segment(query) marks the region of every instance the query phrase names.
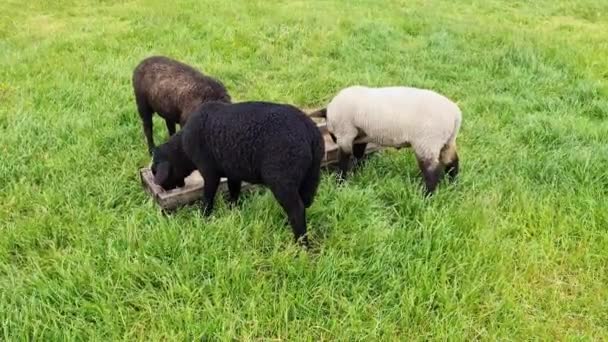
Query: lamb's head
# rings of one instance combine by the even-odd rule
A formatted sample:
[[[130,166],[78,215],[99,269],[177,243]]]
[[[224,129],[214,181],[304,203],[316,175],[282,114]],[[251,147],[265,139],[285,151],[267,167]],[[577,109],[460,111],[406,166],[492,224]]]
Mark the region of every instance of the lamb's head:
[[[326,123],[327,121],[327,108],[324,108],[320,109],[308,114],[309,117],[314,118],[321,118],[326,119]],[[328,128],[328,131],[327,131],[329,134],[334,143],[336,143],[336,137]]]
[[[168,142],[156,148],[153,152],[153,159],[151,167],[155,183],[159,185],[166,190],[170,190],[179,187],[183,187],[185,184],[185,178],[194,170],[194,166],[192,164],[185,156],[180,146],[175,146],[175,144],[180,142],[180,139],[173,139],[175,135]]]

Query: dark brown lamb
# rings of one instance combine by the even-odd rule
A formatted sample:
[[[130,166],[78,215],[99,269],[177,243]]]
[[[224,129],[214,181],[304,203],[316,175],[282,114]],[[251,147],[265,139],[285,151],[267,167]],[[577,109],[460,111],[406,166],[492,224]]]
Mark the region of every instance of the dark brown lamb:
[[[155,112],[165,119],[169,136],[175,135],[177,122],[182,128],[188,119],[189,115],[203,103],[211,101],[231,102],[231,98],[223,84],[214,78],[204,75],[196,69],[178,61],[162,56],[153,56],[145,59],[135,68],[133,75],[133,85],[137,107],[143,123],[143,128],[149,150],[151,154],[155,146],[153,136],[153,128],[152,117]]]

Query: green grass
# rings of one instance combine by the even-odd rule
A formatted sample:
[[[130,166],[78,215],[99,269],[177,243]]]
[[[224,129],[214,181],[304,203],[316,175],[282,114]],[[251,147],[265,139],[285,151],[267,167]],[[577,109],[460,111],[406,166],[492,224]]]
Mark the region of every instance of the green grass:
[[[163,1],[4,1],[0,3],[0,340],[171,340],[212,339],[345,340],[478,339],[599,340],[608,338],[608,2],[601,0],[469,1],[182,1],[170,4]],[[269,191],[261,190],[247,194],[239,207],[231,210],[220,197],[213,218],[203,220],[194,206],[165,217],[141,189],[137,169],[149,162],[130,82],[133,67],[150,54],[163,54],[185,61],[223,80],[236,100],[267,100],[291,103],[308,108],[322,106],[342,87],[353,85],[410,85],[435,89],[458,102],[464,113],[459,139],[462,173],[456,185],[442,184],[435,198],[422,200],[420,179],[412,152],[389,150],[377,155],[343,187],[326,171],[315,203],[308,212],[309,230],[318,249],[308,254],[295,247],[283,214]],[[163,123],[156,117],[156,141],[167,139]]]

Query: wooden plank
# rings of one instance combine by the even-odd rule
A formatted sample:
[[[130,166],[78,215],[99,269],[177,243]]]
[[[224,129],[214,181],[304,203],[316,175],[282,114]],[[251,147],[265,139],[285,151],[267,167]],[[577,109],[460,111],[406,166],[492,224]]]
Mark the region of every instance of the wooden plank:
[[[148,167],[140,169],[140,177],[145,189],[153,198],[160,207],[165,210],[173,210],[185,205],[193,203],[200,199],[202,196],[202,191],[204,186],[204,182],[199,172],[195,171],[189,176],[186,178],[184,187],[174,189],[167,191],[155,183],[153,174],[150,168]],[[224,192],[227,188],[226,179],[222,177],[220,184],[219,190]],[[244,183],[242,188],[245,188]]]
[[[194,171],[191,175],[186,178],[184,187],[174,189],[166,191],[154,182],[154,177],[150,168],[146,167],[139,170],[141,181],[145,189],[160,207],[167,211],[173,210],[185,205],[191,204],[202,198],[202,191],[204,187],[204,182],[198,171]],[[324,122],[316,122],[324,136],[325,144],[325,154],[321,164],[324,168],[338,162],[338,147],[332,140],[328,133]],[[368,144],[366,151],[367,154],[380,150],[379,146],[372,144]],[[226,178],[221,178],[219,191],[227,191]],[[243,182],[242,189],[244,190],[252,185]]]

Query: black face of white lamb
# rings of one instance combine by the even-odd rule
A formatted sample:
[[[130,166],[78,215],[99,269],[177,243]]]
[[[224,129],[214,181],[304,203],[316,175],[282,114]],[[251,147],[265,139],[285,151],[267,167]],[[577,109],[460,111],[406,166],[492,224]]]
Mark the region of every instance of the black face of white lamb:
[[[144,59],[135,69],[132,80],[137,108],[142,120],[144,133],[150,154],[154,148],[152,116],[155,112],[165,119],[169,136],[175,134],[178,122],[183,128],[191,112],[203,103],[210,101],[217,101],[230,102],[231,98],[221,82],[203,74],[197,70],[187,65],[169,58],[160,56],[155,56]]]
[[[340,149],[338,151],[338,181],[342,183],[342,182],[346,181],[348,170],[350,169],[351,155],[346,153]],[[354,157],[354,165],[351,169],[356,172],[358,166],[360,166],[365,156],[365,151],[367,147],[367,143],[356,143],[358,144],[353,144],[352,153]]]
[[[321,133],[314,122],[301,111],[293,106],[263,102],[248,102],[233,104],[213,102],[203,105],[191,115],[184,128],[167,142],[172,148],[161,146],[164,150],[173,150],[175,155],[183,154],[200,173],[204,180],[204,191],[201,211],[206,215],[210,215],[213,209],[215,196],[222,177],[227,177],[231,200],[236,200],[243,181],[253,184],[263,184],[269,188],[287,215],[296,240],[307,245],[305,209],[312,205],[320,179],[320,167],[324,152],[324,142]],[[169,158],[172,164],[171,170],[176,174],[186,176],[190,173],[179,169],[191,166],[182,161],[178,166]],[[173,159],[179,162],[179,157]]]

